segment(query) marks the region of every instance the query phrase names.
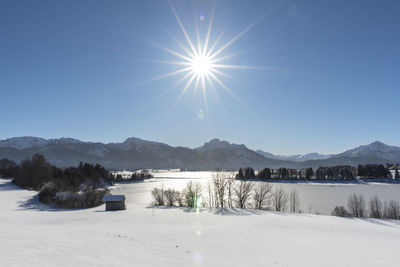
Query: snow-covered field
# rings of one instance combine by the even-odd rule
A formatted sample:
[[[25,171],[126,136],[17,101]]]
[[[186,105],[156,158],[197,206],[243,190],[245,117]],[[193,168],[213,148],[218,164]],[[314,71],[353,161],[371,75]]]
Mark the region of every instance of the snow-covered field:
[[[34,198],[36,192],[19,189],[11,184],[9,180],[0,180],[0,266],[7,266],[247,266],[399,266],[398,253],[400,249],[400,221],[362,219],[349,219],[327,216],[232,210],[217,211],[203,210],[199,212],[184,208],[153,208],[140,204],[128,204],[127,210],[115,212],[104,212],[104,206],[85,210],[54,210],[38,203]]]
[[[330,215],[335,206],[340,205],[346,206],[349,196],[354,193],[363,195],[366,201],[377,195],[383,201],[389,201],[392,199],[400,203],[400,183],[370,182],[355,181],[347,182],[325,182],[283,181],[279,182],[275,181],[270,183],[277,188],[281,188],[288,193],[292,190],[297,190],[300,200],[300,208],[304,213],[309,213]],[[158,171],[154,173],[154,178],[138,183],[120,183],[115,188],[118,193],[125,194],[127,197],[128,204],[147,204],[151,203],[151,190],[155,187],[159,187],[163,185],[166,188],[172,188],[178,190],[182,190],[189,181],[198,182],[202,184],[205,190],[214,172],[206,171],[180,172],[174,171]]]

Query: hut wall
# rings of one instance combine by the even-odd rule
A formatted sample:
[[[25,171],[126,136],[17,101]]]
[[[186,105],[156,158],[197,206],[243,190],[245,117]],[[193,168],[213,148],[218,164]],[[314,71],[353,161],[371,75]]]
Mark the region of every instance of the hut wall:
[[[110,202],[106,202],[106,210],[121,210],[125,209],[125,205],[123,201],[112,201]]]

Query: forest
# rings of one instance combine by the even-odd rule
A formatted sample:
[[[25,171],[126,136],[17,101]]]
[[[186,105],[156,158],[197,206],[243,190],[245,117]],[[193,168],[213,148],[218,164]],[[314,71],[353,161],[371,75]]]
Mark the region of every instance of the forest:
[[[114,176],[107,170],[98,164],[81,163],[76,167],[72,167],[61,169],[49,163],[43,155],[35,154],[31,159],[27,159],[18,164],[11,160],[7,159],[0,160],[0,177],[14,178],[11,182],[23,188],[39,191],[38,197],[41,202],[54,205],[61,208],[87,208],[97,206],[102,204],[101,198],[108,193],[106,186],[114,181]]]

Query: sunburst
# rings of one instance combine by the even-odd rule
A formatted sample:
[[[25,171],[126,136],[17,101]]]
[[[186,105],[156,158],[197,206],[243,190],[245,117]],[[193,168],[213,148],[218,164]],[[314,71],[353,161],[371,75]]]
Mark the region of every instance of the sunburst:
[[[179,68],[172,72],[164,74],[153,79],[151,81],[162,79],[173,76],[181,75],[182,77],[178,80],[176,84],[185,83],[176,103],[181,99],[190,88],[194,88],[195,95],[200,88],[202,90],[205,106],[207,106],[207,91],[210,89],[218,96],[215,85],[217,85],[227,92],[238,101],[240,101],[224,82],[220,78],[225,77],[233,79],[230,75],[224,72],[224,69],[248,69],[263,68],[254,66],[223,64],[226,60],[235,56],[235,54],[224,55],[225,50],[256,25],[264,17],[261,17],[251,24],[230,40],[223,43],[222,37],[224,32],[220,32],[214,42],[210,43],[210,38],[212,31],[214,19],[214,9],[210,16],[206,34],[203,43],[201,40],[198,22],[196,19],[196,26],[197,40],[192,40],[173,4],[168,0],[171,9],[173,13],[185,39],[185,44],[181,43],[178,39],[174,38],[173,39],[181,49],[181,51],[176,51],[160,45],[152,43],[155,46],[176,57],[176,61],[158,61],[161,63],[174,65]],[[203,15],[199,19],[204,20]]]

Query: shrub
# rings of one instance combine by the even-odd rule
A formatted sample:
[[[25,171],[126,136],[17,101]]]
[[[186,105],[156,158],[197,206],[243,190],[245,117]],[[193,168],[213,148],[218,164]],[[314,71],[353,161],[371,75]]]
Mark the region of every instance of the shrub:
[[[370,217],[375,218],[382,218],[383,214],[382,208],[383,209],[381,200],[377,197],[379,196],[375,196],[369,200],[369,211]]]
[[[365,217],[366,213],[365,211],[366,203],[366,202],[363,196],[362,195],[358,195],[355,193],[349,197],[347,205],[349,209],[352,216],[357,217]]]
[[[98,189],[92,188],[94,187],[90,187],[80,192],[65,191],[56,193],[54,198],[54,202],[57,207],[64,208],[89,208],[101,205],[103,196],[109,191],[102,188]]]
[[[151,192],[153,200],[153,204],[156,205],[163,205],[165,204],[164,197],[164,189],[162,184],[161,188],[153,188],[153,190]]]
[[[347,217],[350,215],[344,206],[336,206],[333,210],[331,214],[332,216]]]
[[[287,195],[287,193],[281,188],[276,188],[274,193],[273,196],[273,207],[275,211],[282,211],[282,212],[286,211],[288,198]]]
[[[200,183],[194,183],[191,181],[187,183],[186,187],[182,192],[186,206],[191,207],[196,207],[198,206],[197,203],[201,196],[202,192],[202,187]]]
[[[52,201],[59,190],[54,182],[46,182],[40,190],[38,194],[39,201],[43,202],[44,203],[48,203],[52,202]]]
[[[386,219],[390,219],[399,220],[400,218],[400,207],[399,203],[391,199],[389,203],[385,202],[384,212],[384,216]]]
[[[176,190],[172,189],[168,189],[164,191],[165,203],[168,206],[174,206],[177,201],[178,203],[178,201],[180,197],[180,192]]]

